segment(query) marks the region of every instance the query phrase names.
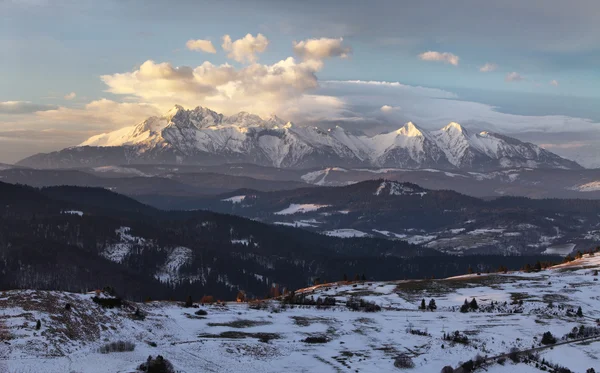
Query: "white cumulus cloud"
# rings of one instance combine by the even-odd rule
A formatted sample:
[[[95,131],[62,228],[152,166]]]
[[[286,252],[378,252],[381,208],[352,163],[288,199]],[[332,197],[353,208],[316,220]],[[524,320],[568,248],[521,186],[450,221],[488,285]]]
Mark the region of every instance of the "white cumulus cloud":
[[[426,61],[434,61],[441,62],[452,65],[457,66],[459,63],[460,58],[456,55],[446,52],[429,51],[419,54],[419,59]]]
[[[222,48],[226,51],[228,51],[228,57],[231,58],[240,63],[246,62],[253,63],[257,60],[257,54],[265,51],[270,41],[263,35],[259,33],[256,37],[250,34],[248,34],[243,38],[233,41],[229,35],[224,35],[223,38]]]
[[[131,72],[106,75],[101,77],[111,93],[122,95],[166,109],[175,104],[191,107],[202,105],[227,114],[232,114],[242,110],[252,112],[261,115],[276,112],[281,115],[283,111],[291,110],[291,105],[318,87],[319,83],[316,74],[323,66],[323,62],[316,60],[298,61],[290,57],[273,64],[252,64],[239,69],[227,64],[215,65],[207,61],[197,67],[181,66],[177,67],[165,62],[159,63],[149,60],[145,62],[137,69]]]
[[[505,81],[508,82],[517,82],[525,80],[525,79],[523,76],[516,72],[509,72],[505,77]]]
[[[494,63],[487,63],[485,64],[479,68],[479,71],[482,72],[490,72],[495,71],[498,67],[498,65]]]
[[[197,39],[195,40],[191,39],[187,41],[186,46],[189,50],[195,51],[199,51],[207,53],[215,54],[216,53],[216,49],[215,48],[210,40]]]
[[[343,38],[323,38],[315,39],[317,38],[300,41],[301,42],[293,42],[293,47],[295,54],[304,59],[315,59],[320,60],[326,58],[336,57],[347,58],[352,52],[351,47],[343,45]]]

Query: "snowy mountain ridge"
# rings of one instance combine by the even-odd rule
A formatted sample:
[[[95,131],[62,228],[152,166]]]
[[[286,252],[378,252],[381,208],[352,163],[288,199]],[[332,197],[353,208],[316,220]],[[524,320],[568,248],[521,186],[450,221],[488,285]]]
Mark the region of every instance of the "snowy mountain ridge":
[[[274,116],[264,119],[246,112],[225,116],[202,106],[189,111],[177,105],[160,117],[151,117],[133,126],[91,137],[76,147],[45,155],[36,155],[22,161],[21,165],[49,167],[47,165],[65,166],[76,156],[84,165],[98,160],[98,153],[103,154],[102,148],[124,148],[125,163],[180,163],[184,164],[246,162],[283,168],[305,168],[326,165],[348,167],[352,166],[455,169],[484,170],[518,167],[576,169],[581,168],[578,164],[560,157],[535,145],[490,132],[470,133],[459,124],[453,122],[438,131],[427,131],[410,122],[394,131],[373,136],[353,134],[338,126],[328,130],[312,126],[298,126]],[[86,159],[85,149],[94,149],[94,160]]]

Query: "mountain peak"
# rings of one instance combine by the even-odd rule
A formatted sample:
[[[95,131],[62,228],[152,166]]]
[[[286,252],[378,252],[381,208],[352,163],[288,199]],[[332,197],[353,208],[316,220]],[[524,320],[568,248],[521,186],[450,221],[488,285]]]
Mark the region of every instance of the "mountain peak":
[[[185,110],[183,106],[176,104],[165,114],[165,117],[169,119],[169,120],[179,113],[180,111],[184,111]]]
[[[409,137],[422,137],[423,133],[414,123],[409,121],[402,127],[395,132],[399,134]]]
[[[442,131],[449,132],[466,133],[466,131],[460,124],[455,122],[452,122],[442,128]]]

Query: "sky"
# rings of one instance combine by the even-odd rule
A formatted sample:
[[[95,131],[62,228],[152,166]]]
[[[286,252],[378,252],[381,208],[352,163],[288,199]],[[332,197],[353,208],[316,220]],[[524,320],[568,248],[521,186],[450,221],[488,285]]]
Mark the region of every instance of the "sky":
[[[34,153],[52,151],[79,144],[89,136],[132,125],[152,115],[160,115],[177,103],[187,108],[205,106],[228,115],[244,110],[263,116],[274,113],[286,120],[325,127],[336,125],[370,134],[399,128],[407,120],[427,129],[437,129],[454,120],[471,130],[491,130],[530,141],[589,166],[600,167],[600,8],[598,0],[502,0],[496,1],[464,0],[279,1],[271,0],[238,1],[144,0],[0,0],[0,162],[15,162]]]

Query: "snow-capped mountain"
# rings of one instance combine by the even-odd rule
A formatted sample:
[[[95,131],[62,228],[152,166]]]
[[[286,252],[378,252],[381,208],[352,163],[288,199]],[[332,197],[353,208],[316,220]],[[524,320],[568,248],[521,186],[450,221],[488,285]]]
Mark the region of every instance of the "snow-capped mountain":
[[[397,130],[373,136],[351,134],[340,127],[326,130],[311,126],[298,126],[274,116],[264,119],[250,113],[242,112],[232,116],[225,116],[203,107],[187,110],[177,105],[161,117],[151,117],[134,126],[91,137],[76,147],[53,153],[35,155],[21,161],[19,165],[46,168],[92,166],[101,166],[116,163],[158,163],[213,164],[231,162],[246,162],[283,168],[301,168],[331,166],[356,167],[396,167],[414,169],[422,168],[484,170],[514,167],[581,169],[577,163],[560,157],[535,145],[490,132],[470,133],[457,123],[451,123],[440,130],[429,132],[409,122]]]

